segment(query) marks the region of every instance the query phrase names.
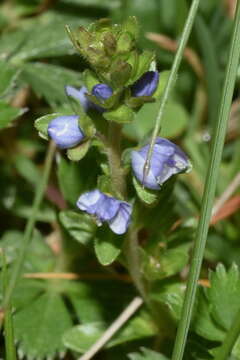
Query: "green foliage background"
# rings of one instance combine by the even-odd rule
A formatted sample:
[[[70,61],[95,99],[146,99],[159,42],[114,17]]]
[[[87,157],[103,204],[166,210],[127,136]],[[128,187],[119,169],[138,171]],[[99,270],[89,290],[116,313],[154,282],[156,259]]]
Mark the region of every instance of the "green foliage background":
[[[65,31],[66,24],[73,28],[87,25],[100,18],[109,17],[115,22],[121,22],[131,15],[136,16],[140,26],[139,49],[150,49],[155,51],[159,71],[170,70],[174,53],[168,48],[173,40],[179,40],[189,6],[187,0],[45,0],[7,0],[0,5],[0,161],[1,165],[0,228],[0,246],[6,257],[5,273],[1,272],[1,285],[11,271],[21,246],[25,224],[31,214],[33,197],[41,177],[48,142],[39,137],[33,121],[50,113],[68,113],[71,108],[64,90],[64,85],[83,86],[82,72],[88,64],[75,51]],[[13,294],[10,314],[13,324],[14,339],[18,357],[26,359],[76,359],[90,347],[136,295],[136,290],[121,264],[120,243],[106,237],[104,229],[97,230],[88,216],[76,210],[75,203],[79,195],[95,185],[104,161],[102,156],[97,155],[97,145],[91,148],[85,158],[78,162],[70,162],[63,152],[57,155],[38,215],[32,240],[25,257],[21,278]],[[153,215],[143,209],[140,235],[142,272],[151,283],[151,296],[159,315],[158,326],[147,308],[143,306],[125,325],[96,357],[100,359],[162,360],[170,358],[182,304],[193,240],[200,208],[202,193],[210,151],[209,142],[217,115],[233,22],[228,0],[202,0],[189,45],[196,57],[200,72],[191,63],[192,56],[184,58],[174,91],[169,102],[163,119],[161,135],[181,145],[191,160],[194,170],[189,174],[180,176],[170,200],[165,188]],[[184,359],[213,359],[239,308],[240,283],[239,210],[239,187],[214,216],[209,233],[193,320]],[[240,133],[239,112],[239,70],[216,194],[219,198],[239,172]],[[132,147],[147,137],[154,126],[156,115],[156,104],[146,104],[133,122],[124,126],[125,141]],[[71,278],[52,279],[40,277],[40,273],[54,274],[67,273]],[[150,33],[166,35],[164,46],[150,40]],[[238,340],[229,359],[240,360],[240,344]],[[138,196],[152,202],[151,194],[142,194],[139,187]],[[4,332],[2,332],[1,358],[5,358]],[[1,256],[0,266],[4,270],[4,261]],[[4,284],[0,295],[3,299]],[[128,153],[123,160],[128,162]]]

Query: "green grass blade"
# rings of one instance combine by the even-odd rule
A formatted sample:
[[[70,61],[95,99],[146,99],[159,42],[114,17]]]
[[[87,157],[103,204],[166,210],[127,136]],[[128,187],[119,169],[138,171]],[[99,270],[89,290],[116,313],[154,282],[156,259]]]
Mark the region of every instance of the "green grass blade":
[[[193,0],[191,5],[185,25],[183,31],[174,60],[171,70],[169,78],[165,88],[164,93],[159,105],[159,109],[155,125],[152,136],[147,158],[145,163],[144,170],[144,180],[147,175],[149,170],[154,145],[159,132],[161,126],[161,122],[167,102],[171,93],[173,87],[175,83],[177,75],[184,53],[185,48],[188,41],[199,6],[200,0]]]
[[[31,216],[29,218],[24,232],[22,245],[12,273],[6,290],[4,295],[3,302],[3,306],[4,310],[7,307],[18,280],[21,273],[21,270],[24,260],[29,243],[30,243],[32,234],[36,220],[37,215],[44,193],[48,180],[52,163],[53,157],[55,150],[55,146],[52,141],[49,146],[48,152],[46,156],[45,162],[42,179],[40,180],[35,196],[33,204]]]
[[[199,222],[190,270],[188,282],[180,321],[175,342],[172,359],[175,360],[181,360],[183,356],[185,346],[191,318],[196,292],[198,279],[201,267],[206,242],[211,214],[216,188],[224,143],[227,124],[231,106],[232,99],[239,61],[240,53],[240,1],[238,0],[230,51],[220,106],[219,113],[214,132],[212,141],[212,145],[210,157],[210,161],[207,174]]]
[[[12,308],[10,302],[3,313],[4,319],[4,328],[5,334],[4,332],[5,346],[6,360],[16,360],[16,351],[14,341],[14,336],[12,318]],[[6,262],[5,255],[2,251],[1,253],[3,266],[2,267],[3,288],[3,293],[5,293],[7,287],[8,281],[7,267]]]

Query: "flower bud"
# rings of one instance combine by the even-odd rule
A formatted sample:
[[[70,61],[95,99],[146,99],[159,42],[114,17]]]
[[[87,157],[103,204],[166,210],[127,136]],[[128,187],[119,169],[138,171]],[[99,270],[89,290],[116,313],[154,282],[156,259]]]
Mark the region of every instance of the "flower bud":
[[[91,109],[92,104],[85,94],[89,92],[88,91],[86,87],[84,86],[79,89],[79,90],[71,86],[67,86],[65,87],[67,95],[70,96],[79,101],[83,108],[86,113],[90,107]]]
[[[150,145],[146,145],[137,151],[132,151],[131,158],[133,171],[136,178],[147,188],[157,190],[161,188],[159,187],[173,175],[183,172],[190,168],[190,163],[187,157],[181,149],[176,145],[170,141],[166,139],[158,137],[153,148],[152,158],[151,159],[149,171],[144,180],[144,167],[149,149]]]
[[[155,71],[147,71],[133,84],[131,88],[131,92],[133,97],[150,96],[154,93],[158,85],[159,77],[159,73]]]
[[[52,138],[59,148],[66,149],[73,147],[80,143],[83,139],[84,135],[78,124],[78,116],[74,115],[70,115],[72,116],[60,116],[51,120],[51,121],[48,126],[48,134],[50,138]]]
[[[85,193],[80,196],[77,202],[77,205],[80,210],[82,210],[95,217],[98,225],[101,226],[103,222],[107,222],[112,231],[117,234],[122,234],[126,232],[130,223],[130,219],[132,210],[132,206],[127,202],[121,201],[115,198],[105,194],[96,189]]]
[[[106,84],[98,84],[94,86],[92,90],[92,95],[93,95],[102,102],[104,103],[104,101],[108,99],[108,98],[112,96],[113,92],[112,88]]]

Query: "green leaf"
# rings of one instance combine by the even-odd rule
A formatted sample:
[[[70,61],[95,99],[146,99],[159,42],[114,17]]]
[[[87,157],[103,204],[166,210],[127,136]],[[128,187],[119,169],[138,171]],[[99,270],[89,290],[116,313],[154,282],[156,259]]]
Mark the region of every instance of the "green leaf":
[[[133,183],[138,196],[140,199],[142,201],[148,205],[152,205],[158,201],[158,191],[155,191],[144,188],[138,181],[134,176],[133,179]]]
[[[87,324],[76,326],[69,330],[65,333],[63,339],[65,346],[71,349],[80,353],[86,352],[101,336],[107,328],[105,323],[99,322],[94,322]],[[130,319],[126,325],[121,329],[117,333],[106,345],[106,348],[110,348],[130,341],[142,339],[148,337],[154,336],[156,334],[156,330],[153,325],[149,318],[145,319],[145,317],[137,316],[132,319]]]
[[[11,121],[20,116],[24,113],[24,110],[12,106],[2,101],[0,101],[0,129],[6,128],[6,127],[10,125]]]
[[[108,111],[103,114],[104,118],[109,121],[112,121],[120,123],[127,123],[133,121],[134,119],[135,114],[134,113],[130,108],[125,105],[122,105],[117,108],[117,109],[112,111]]]
[[[141,353],[132,353],[128,355],[128,358],[131,360],[168,360],[168,358],[161,354],[152,350],[143,347],[139,349],[141,349]]]
[[[25,260],[23,265],[24,271],[28,271],[35,272],[44,271],[46,272],[52,269],[55,264],[55,259],[51,249],[44,240],[41,234],[36,229],[33,234],[33,238],[30,245],[26,255]],[[10,231],[5,232],[0,242],[0,247],[3,249],[6,256],[6,260],[8,264],[16,260],[18,256],[19,250],[22,244],[23,237],[21,232],[13,230],[8,230]]]
[[[19,71],[18,69],[13,67],[8,63],[0,60],[0,94],[1,96],[8,92],[11,87],[16,79],[19,73]]]
[[[208,299],[212,304],[212,314],[215,320],[224,328],[228,330],[231,325],[235,315],[240,307],[239,299],[240,287],[240,281],[239,270],[237,265],[233,264],[231,268],[227,271],[221,263],[217,267],[215,272],[210,272],[210,279],[211,287],[208,289],[207,294]],[[229,299],[231,299],[230,304]]]
[[[46,140],[48,140],[48,126],[51,120],[52,120],[57,117],[63,115],[58,113],[55,113],[51,114],[45,115],[41,117],[36,120],[35,121],[34,125],[37,130],[38,130],[39,134],[39,136]]]
[[[106,226],[102,226],[104,227],[99,228],[97,233],[96,236],[94,246],[96,255],[100,263],[105,266],[110,264],[117,259],[121,251],[122,241],[122,236],[114,234],[111,230],[107,229],[106,230]]]
[[[92,241],[95,235],[95,231],[96,227],[92,219],[87,215],[83,213],[79,213],[69,210],[64,211],[60,212],[59,217],[60,221],[63,226],[75,240],[79,241],[81,244],[85,245],[89,245]]]
[[[50,291],[43,294],[33,301],[30,305],[19,311],[14,316],[14,328],[16,339],[19,343],[18,352],[24,354],[29,358],[42,360],[46,358],[52,359],[58,354],[64,351],[65,348],[62,342],[62,336],[66,330],[70,328],[72,323],[71,318],[62,298],[56,293]]]
[[[69,159],[69,160],[76,161],[80,161],[87,153],[91,144],[91,140],[87,140],[75,147],[67,150],[67,155]]]
[[[71,85],[80,87],[82,83],[82,75],[78,72],[71,70],[65,68],[60,66],[49,64],[40,63],[36,62],[37,63],[28,63],[23,65],[22,69],[21,78],[31,86],[38,96],[43,96],[48,103],[52,106],[56,106],[58,104],[68,103],[68,98],[65,92],[65,85]]]
[[[144,251],[142,248],[143,268],[143,272],[146,278],[150,281],[159,280],[173,275],[178,273],[187,265],[189,257],[188,255],[188,251],[190,244],[183,244],[169,249],[164,249],[158,246],[153,247],[150,251]]]
[[[126,135],[135,140],[140,141],[145,137],[150,134],[154,126],[157,115],[159,104],[156,102],[143,105],[132,123],[124,125],[123,131]],[[172,101],[170,101],[165,110],[161,129],[159,135],[163,137],[172,138],[180,135],[185,129],[189,121],[189,116],[184,107],[179,103]]]

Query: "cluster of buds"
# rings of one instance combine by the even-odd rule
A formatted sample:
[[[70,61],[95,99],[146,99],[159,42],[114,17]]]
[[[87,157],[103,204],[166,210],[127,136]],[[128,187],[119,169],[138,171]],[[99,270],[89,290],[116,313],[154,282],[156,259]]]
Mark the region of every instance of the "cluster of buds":
[[[131,17],[122,25],[112,25],[109,20],[103,19],[91,25],[86,29],[81,27],[75,32],[68,30],[71,39],[75,47],[88,62],[91,68],[84,71],[84,85],[79,89],[66,85],[66,94],[78,104],[80,109],[78,115],[70,115],[58,116],[50,120],[47,126],[48,135],[56,143],[59,148],[71,150],[89,142],[89,138],[93,137],[95,132],[90,133],[82,126],[83,118],[95,126],[95,117],[103,123],[113,122],[122,123],[130,122],[144,103],[156,101],[159,97],[161,85],[161,76],[156,70],[153,53],[146,51],[139,54],[136,48],[136,41],[138,33],[138,27],[135,17]],[[144,168],[149,148],[148,144],[139,149],[132,152],[131,157],[132,169],[136,180],[147,189],[154,190],[159,190],[164,182],[174,175],[187,170],[190,166],[188,158],[178,146],[166,139],[157,138],[153,151],[148,173],[144,177]],[[97,189],[81,195],[77,202],[78,208],[94,217],[95,221],[99,226],[106,222],[114,233],[121,234],[126,232],[130,223],[132,208],[130,203],[118,199]]]

